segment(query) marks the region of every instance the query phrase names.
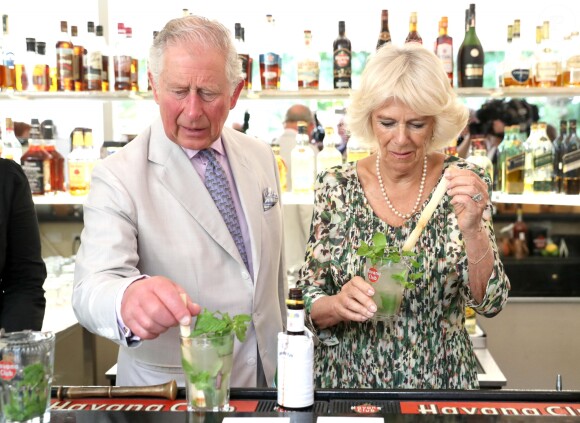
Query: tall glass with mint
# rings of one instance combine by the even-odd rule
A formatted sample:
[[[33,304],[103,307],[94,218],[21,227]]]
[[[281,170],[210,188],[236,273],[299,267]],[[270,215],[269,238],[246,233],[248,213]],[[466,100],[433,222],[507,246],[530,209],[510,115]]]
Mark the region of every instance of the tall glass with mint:
[[[185,380],[188,410],[193,411],[229,411],[230,381],[233,364],[233,357],[235,337],[241,342],[245,340],[247,328],[250,321],[250,315],[237,315],[232,318],[227,313],[213,312],[204,309],[197,317],[194,329],[189,336],[180,336],[183,371],[185,375]]]
[[[404,289],[415,289],[414,281],[422,277],[423,273],[419,272],[420,264],[416,259],[416,253],[408,251],[400,251],[397,247],[387,245],[386,235],[379,232],[373,235],[371,243],[362,242],[357,251],[358,255],[366,258],[363,276],[368,283],[372,285],[375,291],[374,300],[377,306],[377,310],[374,316],[375,320],[390,320],[399,312],[402,301]]]
[[[24,331],[7,333],[0,332],[0,422],[46,422],[50,421],[50,393],[53,375],[54,361],[55,335],[49,332]]]

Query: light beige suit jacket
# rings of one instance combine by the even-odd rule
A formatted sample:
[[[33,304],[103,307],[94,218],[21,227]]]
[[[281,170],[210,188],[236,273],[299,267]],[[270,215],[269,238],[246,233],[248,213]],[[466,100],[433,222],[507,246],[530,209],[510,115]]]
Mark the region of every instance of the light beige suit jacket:
[[[282,210],[280,200],[268,210],[264,210],[264,192],[269,189],[281,198],[276,162],[269,146],[265,143],[225,127],[222,138],[250,232],[254,282],[245,267],[235,244],[206,188],[183,150],[166,137],[161,121],[157,120],[145,131],[118,152],[99,163],[93,171],[91,190],[84,206],[84,226],[81,246],[77,256],[73,297],[73,306],[80,324],[92,332],[119,343],[117,385],[158,384],[175,378],[182,387],[184,382],[181,366],[178,328],[172,328],[154,340],[143,341],[139,346],[128,346],[118,327],[115,305],[124,286],[143,275],[162,275],[183,286],[194,301],[212,311],[228,312],[230,316],[241,313],[251,314],[252,321],[247,340],[241,345],[236,339],[232,386],[249,387],[256,386],[256,368],[260,357],[268,385],[272,384],[276,370],[277,336],[285,323],[286,280],[284,271]]]

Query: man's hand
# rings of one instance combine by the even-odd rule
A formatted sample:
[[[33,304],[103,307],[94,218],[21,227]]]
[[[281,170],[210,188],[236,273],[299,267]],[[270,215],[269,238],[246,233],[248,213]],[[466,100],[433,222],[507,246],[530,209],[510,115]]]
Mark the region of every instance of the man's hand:
[[[202,307],[192,302],[188,297],[187,306],[179,295],[184,292],[181,287],[169,279],[161,276],[155,276],[134,281],[126,290],[123,296],[121,304],[121,316],[125,324],[134,334],[142,339],[154,339],[172,327],[179,325],[190,325],[191,317],[200,313]]]

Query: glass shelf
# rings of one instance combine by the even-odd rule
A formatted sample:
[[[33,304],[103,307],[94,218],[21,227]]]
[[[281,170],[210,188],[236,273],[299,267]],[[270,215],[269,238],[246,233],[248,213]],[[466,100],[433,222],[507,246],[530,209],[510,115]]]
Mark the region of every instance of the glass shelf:
[[[0,92],[0,100],[96,100],[100,101],[153,100],[152,92],[86,92]],[[514,87],[504,88],[454,88],[459,97],[500,98],[513,97],[517,98],[528,97],[569,97],[580,96],[580,87],[535,88],[531,87],[524,88]],[[254,100],[311,99],[331,99],[348,98],[352,90],[347,89],[325,90],[306,89],[289,91],[283,90],[269,90],[243,91],[239,99]]]
[[[580,206],[580,195],[550,194],[532,194],[512,195],[499,192],[492,192],[492,201],[496,203],[523,204],[549,205],[564,206]],[[87,196],[73,196],[67,193],[60,193],[55,195],[39,196],[33,196],[34,203],[38,205],[83,205]],[[300,204],[313,205],[313,195],[309,195],[305,194],[299,195],[289,192],[284,192],[282,198],[283,204],[287,205],[294,204]]]
[[[566,206],[580,206],[580,195],[571,195],[551,193],[549,194],[523,194],[519,195],[515,194],[507,194],[499,192],[493,192],[491,198],[494,203],[525,204],[543,205]]]
[[[36,205],[80,205],[84,204],[87,195],[79,196],[74,196],[67,193],[59,193],[54,195],[38,195],[33,196],[33,200]]]

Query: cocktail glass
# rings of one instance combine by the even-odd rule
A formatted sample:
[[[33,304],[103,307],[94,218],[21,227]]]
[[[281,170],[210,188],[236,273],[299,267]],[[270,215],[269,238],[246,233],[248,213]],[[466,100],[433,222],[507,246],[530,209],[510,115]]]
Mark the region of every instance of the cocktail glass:
[[[366,260],[365,271],[366,281],[374,287],[375,291],[373,298],[377,306],[377,310],[373,318],[376,320],[390,320],[399,312],[402,300],[404,289],[403,285],[398,281],[393,278],[393,275],[398,274],[406,275],[408,269],[403,262],[396,263],[391,261],[387,261],[373,265],[370,260]]]
[[[50,421],[50,396],[54,365],[55,334],[48,332],[22,331],[23,332],[0,333],[0,422],[32,422],[37,423]]]
[[[197,337],[187,337],[181,336],[182,365],[184,370],[188,411],[229,411],[230,380],[233,363],[234,339],[234,333],[222,336],[213,336],[205,334]]]

